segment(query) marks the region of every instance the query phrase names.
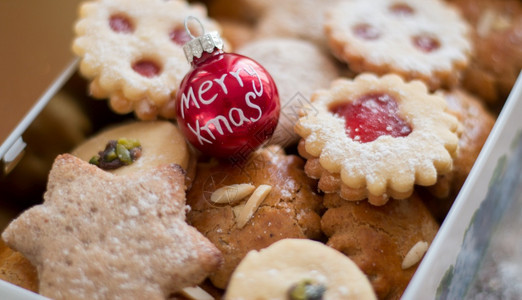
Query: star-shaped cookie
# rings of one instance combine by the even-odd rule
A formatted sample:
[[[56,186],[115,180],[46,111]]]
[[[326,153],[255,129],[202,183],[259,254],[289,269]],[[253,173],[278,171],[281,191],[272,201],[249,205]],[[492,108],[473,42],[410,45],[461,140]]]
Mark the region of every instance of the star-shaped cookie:
[[[68,154],[57,156],[51,171],[43,204],[29,209],[11,223],[1,236],[9,246],[21,252],[37,267],[40,283],[39,292],[43,295],[56,299],[163,299],[182,288],[198,284],[222,262],[222,256],[218,249],[195,229],[185,223],[185,191],[183,170],[177,165],[171,164],[131,176],[115,176]]]

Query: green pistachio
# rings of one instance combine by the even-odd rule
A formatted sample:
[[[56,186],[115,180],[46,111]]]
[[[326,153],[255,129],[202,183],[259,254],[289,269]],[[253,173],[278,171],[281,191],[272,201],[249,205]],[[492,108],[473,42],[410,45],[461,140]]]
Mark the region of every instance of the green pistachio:
[[[290,288],[288,292],[288,296],[289,300],[321,300],[326,290],[326,288],[324,285],[315,283],[311,280],[308,279],[304,279],[294,285]]]
[[[89,162],[105,170],[111,170],[119,168],[125,165],[131,164],[141,156],[142,149],[140,144],[138,140],[134,139],[121,138],[117,140],[109,140],[104,150],[100,152],[98,156],[93,156]]]
[[[116,153],[119,160],[123,163],[127,165],[132,163],[132,160],[130,152],[124,145],[118,143],[116,146]]]
[[[89,161],[89,163],[95,165],[99,165],[99,163],[100,157],[98,156],[93,156]]]
[[[103,158],[104,160],[109,162],[112,161],[118,157],[118,155],[117,155],[115,150],[113,149],[111,149],[111,150],[107,152]]]
[[[135,139],[121,138],[117,140],[117,144],[122,145],[127,149],[130,150],[134,148],[142,146],[141,145],[138,139]]]

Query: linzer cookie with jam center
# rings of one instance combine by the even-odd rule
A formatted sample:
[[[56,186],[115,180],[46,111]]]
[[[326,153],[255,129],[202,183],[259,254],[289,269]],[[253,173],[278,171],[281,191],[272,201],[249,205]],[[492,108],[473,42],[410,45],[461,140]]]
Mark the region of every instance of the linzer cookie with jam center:
[[[155,119],[158,115],[167,118],[174,118],[175,114],[173,98],[183,77],[189,69],[182,47],[190,38],[184,27],[184,20],[188,15],[197,17],[208,31],[219,30],[218,25],[207,17],[206,9],[199,5],[189,5],[185,1],[175,0],[170,1],[156,0],[100,0],[84,2],[80,7],[79,18],[75,26],[76,37],[73,44],[73,50],[81,59],[79,72],[90,81],[90,92],[93,97],[103,99],[109,98],[111,109],[123,115],[134,111],[137,117],[142,120]],[[190,28],[192,34],[198,35],[198,28]]]
[[[469,37],[470,28],[453,7],[443,1],[435,0],[418,1],[412,0],[397,1],[379,0],[375,1],[355,0],[353,1],[340,1],[331,7],[327,13],[325,28],[330,48],[339,59],[348,63],[350,68],[356,72],[371,72],[383,75],[390,72],[399,74],[408,80],[419,79],[425,82],[432,91],[442,87],[452,87],[458,83],[461,71],[468,65],[471,48]]]
[[[445,99],[441,96],[429,94],[425,85],[419,81],[405,82],[397,75],[392,74],[380,77],[370,74],[361,74],[353,80],[339,79],[333,82],[329,90],[321,90],[315,93],[312,98],[313,110],[306,110],[296,125],[295,130],[303,139],[300,143],[299,151],[307,160],[305,170],[310,177],[319,179],[319,188],[328,193],[338,192],[343,199],[350,200],[361,200],[367,198],[369,202],[375,205],[384,205],[389,198],[404,199],[411,195],[415,184],[429,186],[436,183],[438,175],[448,173],[452,168],[452,158],[457,151],[459,122],[454,116],[448,113]]]

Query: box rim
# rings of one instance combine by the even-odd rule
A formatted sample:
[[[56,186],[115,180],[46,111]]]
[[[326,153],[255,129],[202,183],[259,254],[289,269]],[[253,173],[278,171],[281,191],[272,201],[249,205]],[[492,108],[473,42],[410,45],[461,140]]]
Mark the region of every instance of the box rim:
[[[432,294],[428,294],[431,299],[435,299],[437,289],[444,274],[437,274],[433,276],[433,265],[438,264],[438,269],[442,269],[441,264],[437,259],[444,255],[451,258],[451,264],[446,265],[445,270],[455,263],[458,255],[458,251],[449,253],[445,248],[445,242],[451,239],[459,238],[461,246],[465,236],[459,234],[456,237],[454,230],[458,227],[464,234],[476,209],[472,211],[467,210],[471,204],[477,209],[485,198],[486,194],[483,192],[483,198],[474,201],[470,196],[473,192],[477,193],[476,184],[480,181],[490,182],[492,176],[498,159],[508,151],[495,151],[503,147],[497,142],[504,135],[512,134],[512,132],[506,133],[505,128],[508,121],[512,118],[516,118],[514,107],[518,105],[522,105],[522,72],[521,72],[486,141],[479,155],[459,193],[433,241],[410,282],[401,299],[417,299],[421,296],[426,299],[428,287]],[[487,194],[487,185],[485,189]]]

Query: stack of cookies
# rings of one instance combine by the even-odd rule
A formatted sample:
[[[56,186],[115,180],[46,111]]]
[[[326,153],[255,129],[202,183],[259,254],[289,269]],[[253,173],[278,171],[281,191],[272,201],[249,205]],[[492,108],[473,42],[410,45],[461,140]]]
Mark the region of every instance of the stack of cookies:
[[[43,204],[28,209],[5,229],[2,236],[17,264],[2,263],[4,278],[55,299],[141,299],[149,296],[155,299],[369,299],[400,299],[471,169],[495,121],[494,111],[504,102],[522,65],[521,1],[365,0],[239,0],[186,1],[182,0],[90,0],[80,6],[72,49],[80,58],[79,72],[88,82],[89,97],[106,101],[114,114],[131,115],[131,122],[114,124],[79,145],[68,154],[59,155],[51,168]],[[183,21],[189,16],[196,16],[207,31],[217,31],[225,38],[225,51],[243,54],[261,63],[272,75],[279,91],[281,109],[278,125],[271,140],[244,160],[217,159],[203,155],[186,143],[176,124],[175,99],[181,81],[189,69],[182,46],[191,39]],[[189,28],[195,36],[200,28]]]

